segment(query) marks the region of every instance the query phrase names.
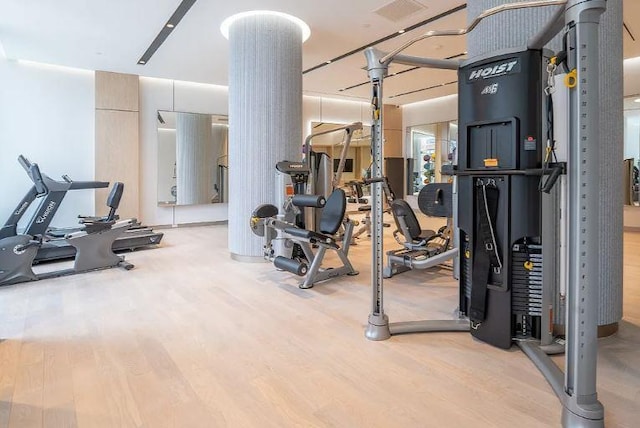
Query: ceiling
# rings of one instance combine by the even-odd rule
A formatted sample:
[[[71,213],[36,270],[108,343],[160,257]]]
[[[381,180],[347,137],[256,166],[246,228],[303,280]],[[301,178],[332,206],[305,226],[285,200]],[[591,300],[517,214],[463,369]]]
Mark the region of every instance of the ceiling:
[[[429,30],[463,28],[466,24],[466,2],[462,0],[325,0],[315,2],[295,0],[198,0],[145,66],[136,63],[179,5],[181,0],[121,0],[99,1],[75,0],[0,0],[0,45],[9,59],[21,59],[95,70],[102,70],[189,81],[226,85],[228,68],[228,42],[220,33],[219,26],[226,17],[242,11],[264,9],[285,12],[303,19],[311,27],[311,36],[303,46],[303,71],[391,35],[396,37],[376,45],[381,50],[391,50],[410,38]],[[357,52],[344,58],[305,73],[303,79],[304,94],[369,99],[369,92],[363,52]],[[452,71],[419,69],[388,78],[385,85],[385,102],[399,105],[455,93],[456,73]],[[443,58],[460,55],[466,50],[466,37],[446,37],[420,43],[407,50],[407,54]],[[623,30],[625,58],[640,56],[640,0],[624,0],[625,20],[629,31]],[[394,21],[374,12],[392,2],[404,2],[404,7],[416,6],[420,9]],[[441,14],[446,15],[414,30],[398,35],[398,31]],[[410,68],[402,65],[392,65],[389,73],[396,73]],[[461,10],[445,14],[461,6]]]

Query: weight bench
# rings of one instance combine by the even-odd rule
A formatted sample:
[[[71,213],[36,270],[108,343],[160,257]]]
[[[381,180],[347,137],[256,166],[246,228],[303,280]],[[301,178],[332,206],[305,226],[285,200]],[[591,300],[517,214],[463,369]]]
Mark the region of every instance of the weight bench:
[[[414,212],[407,202],[401,199],[394,200],[391,204],[391,209],[397,228],[392,235],[403,248],[389,251],[387,253],[387,265],[383,270],[383,276],[389,278],[396,274],[413,269],[427,269],[443,263],[454,258],[458,253],[457,248],[451,248],[452,226],[451,218],[453,214],[452,201],[452,183],[432,183],[423,187],[418,196],[418,207],[426,216],[447,218],[447,224],[436,231],[422,231]]]

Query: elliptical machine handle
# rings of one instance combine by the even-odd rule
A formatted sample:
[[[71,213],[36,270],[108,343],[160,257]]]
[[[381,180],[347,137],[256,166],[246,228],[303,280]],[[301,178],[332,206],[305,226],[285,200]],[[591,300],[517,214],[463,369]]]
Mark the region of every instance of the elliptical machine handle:
[[[32,164],[31,163],[27,158],[22,155],[19,155],[18,157],[18,161],[28,174]]]
[[[36,188],[37,195],[42,195],[48,192],[48,189],[44,182],[42,175],[37,164],[30,161],[25,157],[19,154],[18,161],[25,170],[27,174],[34,184],[35,190]]]
[[[75,190],[80,189],[90,189],[105,188],[109,186],[109,182],[97,181],[71,181],[69,189]]]

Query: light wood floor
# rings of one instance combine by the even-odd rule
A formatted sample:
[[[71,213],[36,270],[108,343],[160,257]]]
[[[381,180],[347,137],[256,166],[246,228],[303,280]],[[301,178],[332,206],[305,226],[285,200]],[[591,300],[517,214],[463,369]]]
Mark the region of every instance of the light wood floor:
[[[111,270],[0,288],[0,423],[0,427],[493,427],[558,427],[561,407],[542,376],[519,350],[503,351],[473,340],[465,333],[398,336],[384,342],[367,342],[362,331],[370,310],[369,247],[366,240],[351,251],[355,265],[362,273],[304,290],[297,289],[297,280],[267,264],[243,264],[231,261],[226,248],[227,226],[167,230],[162,248],[127,255],[137,268],[131,271]],[[640,427],[640,234],[625,234],[625,318],[617,336],[601,340],[598,385],[608,427]],[[409,272],[387,281],[386,304],[391,321],[449,317],[456,305],[456,287],[447,270]]]

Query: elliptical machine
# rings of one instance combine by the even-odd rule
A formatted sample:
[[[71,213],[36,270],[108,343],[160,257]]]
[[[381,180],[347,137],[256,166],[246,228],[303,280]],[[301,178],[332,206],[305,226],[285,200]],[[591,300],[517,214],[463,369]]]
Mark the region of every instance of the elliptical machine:
[[[46,232],[67,190],[103,188],[109,185],[105,182],[89,181],[85,182],[73,181],[67,178],[62,182],[54,180],[40,172],[38,165],[21,156],[17,159],[28,174],[34,185],[12,216],[15,222],[10,219],[0,231],[0,286],[73,274],[88,271],[109,268],[118,266],[130,271],[134,266],[112,252],[112,243],[134,223],[131,219],[116,221],[116,213],[124,188],[123,183],[115,183],[106,203],[110,208],[110,214],[104,217],[85,217],[80,221],[84,226],[83,230],[66,235],[64,239],[67,243],[75,248],[76,252],[73,268],[45,273],[36,275],[31,269],[38,250],[47,239]],[[41,202],[23,234],[17,234],[17,221],[29,204],[25,202],[28,197],[40,197],[47,195]]]

